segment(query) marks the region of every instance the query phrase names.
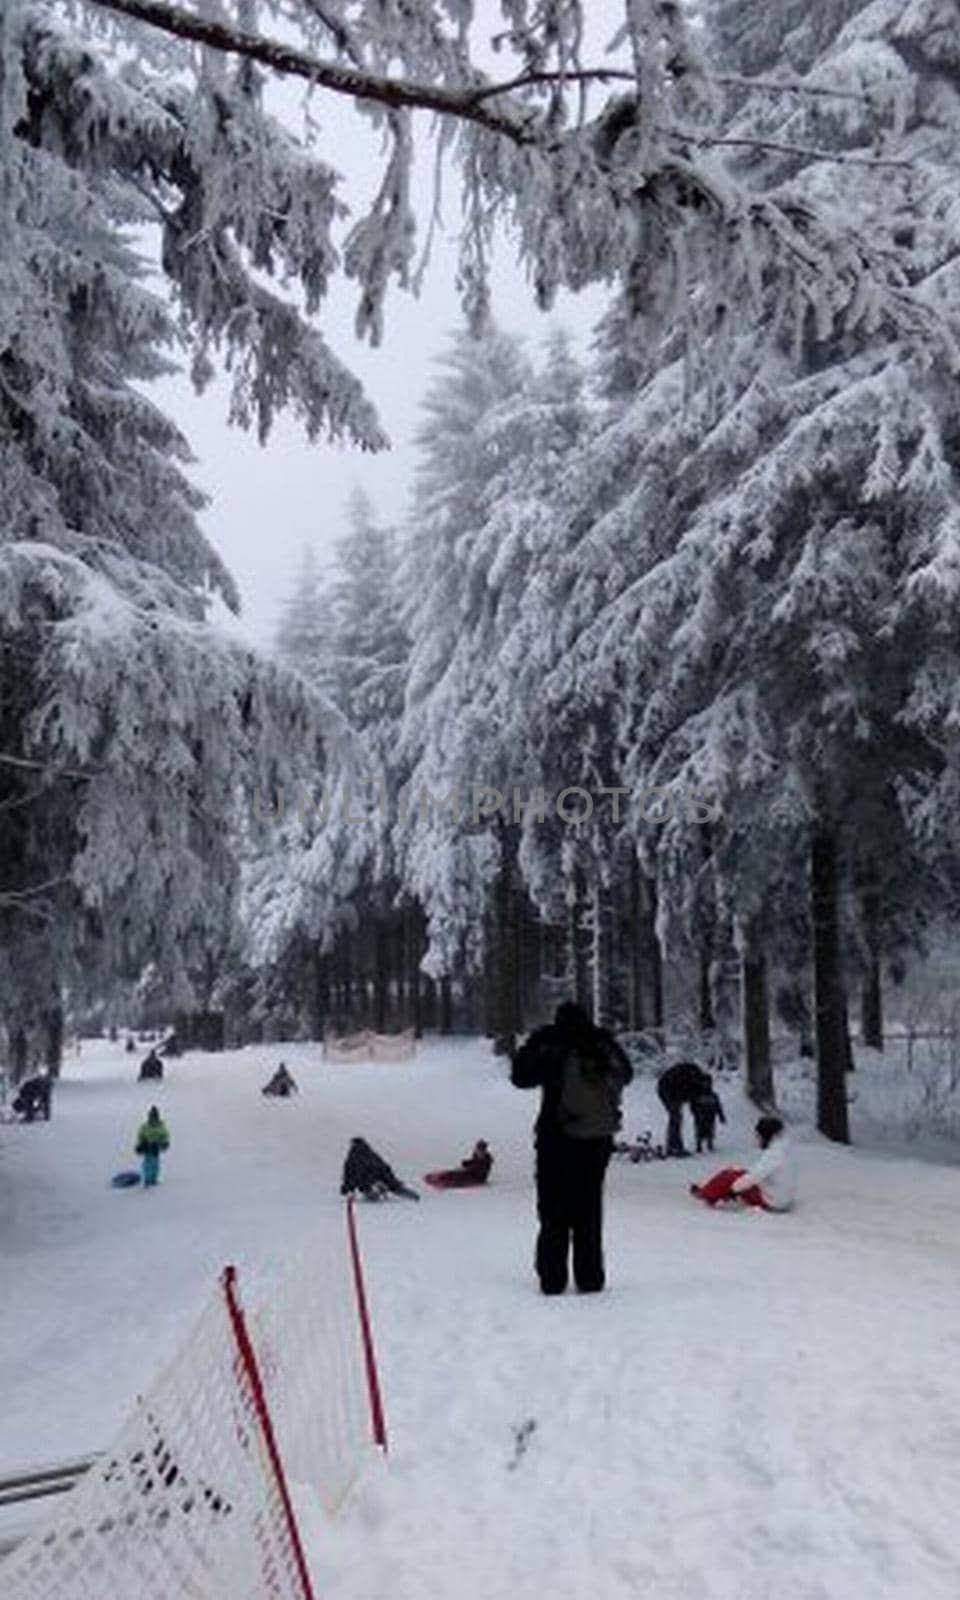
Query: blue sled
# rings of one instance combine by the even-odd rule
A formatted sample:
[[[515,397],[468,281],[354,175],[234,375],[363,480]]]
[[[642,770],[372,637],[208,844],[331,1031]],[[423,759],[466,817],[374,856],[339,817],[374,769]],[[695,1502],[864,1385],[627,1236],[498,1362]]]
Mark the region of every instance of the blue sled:
[[[127,1170],[117,1173],[111,1180],[111,1186],[117,1188],[125,1188],[139,1185],[141,1181],[141,1174],[137,1171]]]

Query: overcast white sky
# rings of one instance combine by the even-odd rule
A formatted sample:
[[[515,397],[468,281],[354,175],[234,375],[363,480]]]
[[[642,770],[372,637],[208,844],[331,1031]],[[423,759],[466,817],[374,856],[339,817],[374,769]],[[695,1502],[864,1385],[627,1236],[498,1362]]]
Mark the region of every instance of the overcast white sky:
[[[322,442],[312,445],[292,422],[280,421],[263,449],[254,436],[226,426],[227,386],[219,382],[198,398],[185,377],[157,385],[156,400],[173,414],[190,441],[198,461],[193,477],[213,499],[202,525],[238,581],[243,601],[243,632],[260,644],[271,643],[281,603],[291,591],[304,544],[312,544],[323,563],[346,528],[346,505],[355,486],[364,489],[385,521],[400,521],[406,509],[414,464],[410,438],[416,427],[418,402],[431,378],[431,363],[461,320],[455,286],[456,236],[460,215],[454,172],[450,171],[445,184],[444,235],[436,240],[431,266],[419,300],[394,290],[389,297],[384,341],[376,351],[358,342],[353,332],[356,289],[339,282],[316,318],[329,345],[362,379],[394,446],[378,457]],[[550,318],[538,312],[524,277],[504,242],[495,266],[494,311],[499,326],[523,334],[534,353],[552,324],[561,323],[585,347],[605,300],[600,293],[564,297]],[[319,153],[345,175],[343,197],[355,212],[376,183],[375,144],[349,102],[325,98],[312,109],[323,118]],[[431,197],[431,161],[426,151],[420,162],[421,223],[427,222]],[[278,102],[293,127],[300,128],[300,94],[284,85]],[[620,8],[609,0],[595,0],[599,12],[616,13]]]

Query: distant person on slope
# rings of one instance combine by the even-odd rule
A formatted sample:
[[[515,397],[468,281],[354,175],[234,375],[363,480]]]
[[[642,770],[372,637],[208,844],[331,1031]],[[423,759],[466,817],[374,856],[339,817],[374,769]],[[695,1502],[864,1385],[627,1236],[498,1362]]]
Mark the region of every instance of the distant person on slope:
[[[486,1183],[493,1165],[493,1156],[486,1141],[482,1139],[477,1141],[470,1155],[463,1159],[459,1167],[430,1172],[424,1175],[424,1181],[433,1187],[444,1189],[475,1187]]]
[[[161,1154],[169,1148],[170,1141],[168,1131],[156,1106],[152,1106],[145,1121],[141,1124],[136,1137],[135,1153],[141,1157],[142,1175],[144,1187],[156,1186],[159,1178]]]
[[[351,1141],[344,1164],[340,1193],[345,1196],[358,1192],[367,1200],[381,1200],[392,1194],[418,1201],[420,1196],[412,1189],[401,1182],[388,1164],[366,1140],[356,1136]]]
[[[295,1080],[282,1061],[275,1072],[263,1087],[261,1093],[266,1096],[279,1097],[288,1097],[299,1090]]]
[[[534,1264],[543,1294],[560,1294],[566,1289],[571,1242],[575,1285],[582,1294],[602,1290],[605,1278],[602,1239],[602,1196],[604,1179],[621,1119],[620,1104],[623,1088],[634,1075],[626,1055],[609,1032],[595,1026],[581,1006],[568,1002],[558,1006],[553,1024],[534,1031],[512,1059],[511,1081],[517,1088],[542,1088],[541,1106],[535,1129],[537,1207],[539,1224]]]
[[[141,1062],[137,1081],[162,1080],[164,1075],[164,1064],[154,1047]]]
[[[757,1121],[755,1129],[757,1142],[761,1152],[750,1168],[734,1167],[722,1169],[702,1185],[691,1184],[690,1192],[694,1197],[711,1206],[721,1202],[734,1202],[748,1207],[777,1212],[790,1211],[796,1202],[796,1172],[793,1151],[780,1117],[765,1115]]]

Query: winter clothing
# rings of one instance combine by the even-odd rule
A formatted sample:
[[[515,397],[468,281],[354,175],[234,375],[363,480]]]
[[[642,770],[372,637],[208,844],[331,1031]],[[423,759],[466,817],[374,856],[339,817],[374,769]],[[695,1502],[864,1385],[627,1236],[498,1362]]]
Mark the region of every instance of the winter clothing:
[[[298,1092],[298,1087],[292,1075],[282,1062],[262,1090],[262,1094],[268,1096],[287,1097],[294,1093]]]
[[[52,1079],[48,1076],[39,1075],[22,1081],[12,1104],[13,1113],[23,1117],[25,1121],[31,1122],[37,1119],[50,1120],[51,1111]]]
[[[541,1087],[541,1106],[535,1129],[537,1206],[539,1223],[535,1262],[542,1292],[560,1294],[566,1287],[571,1243],[575,1284],[582,1293],[603,1289],[605,1278],[602,1245],[602,1186],[620,1119],[619,1103],[622,1091],[633,1075],[628,1059],[609,1031],[595,1027],[580,1007],[568,1004],[559,1006],[554,1024],[535,1030],[512,1061],[511,1082],[518,1088]]]
[[[143,1182],[145,1187],[155,1186],[159,1177],[161,1153],[167,1150],[170,1144],[169,1133],[156,1107],[152,1107],[137,1133],[135,1153],[141,1157]]]
[[[441,1170],[425,1174],[424,1181],[436,1188],[461,1188],[479,1186],[486,1182],[493,1164],[493,1157],[485,1140],[478,1140],[470,1156],[463,1160],[458,1168]]]
[[[749,1169],[737,1168],[723,1169],[701,1186],[692,1186],[691,1192],[698,1198],[711,1205],[724,1200],[738,1200],[767,1211],[781,1212],[791,1210],[796,1201],[796,1174],[794,1156],[789,1140],[782,1133],[772,1138]]]
[[[139,1081],[162,1080],[164,1072],[164,1064],[155,1049],[151,1049],[146,1058],[142,1061],[139,1072]]]
[[[421,1198],[415,1191],[402,1183],[385,1160],[362,1138],[357,1137],[352,1140],[344,1164],[340,1191],[343,1196],[358,1192],[368,1199],[382,1199],[389,1193],[415,1200]]]
[[[712,1087],[708,1092],[700,1094],[691,1101],[690,1106],[694,1123],[697,1153],[701,1153],[705,1146],[711,1153],[714,1148],[715,1127],[718,1121],[725,1124],[726,1120],[721,1101]]]
[[[749,1187],[756,1186],[763,1196],[767,1209],[781,1211],[791,1210],[796,1201],[797,1185],[796,1165],[792,1145],[784,1132],[774,1137],[743,1176],[734,1183],[733,1190],[734,1195],[742,1196]]]
[[[681,1062],[665,1070],[657,1079],[657,1093],[668,1114],[668,1122],[666,1138],[666,1153],[669,1157],[686,1155],[682,1134],[683,1107],[712,1089],[712,1078],[693,1062]]]

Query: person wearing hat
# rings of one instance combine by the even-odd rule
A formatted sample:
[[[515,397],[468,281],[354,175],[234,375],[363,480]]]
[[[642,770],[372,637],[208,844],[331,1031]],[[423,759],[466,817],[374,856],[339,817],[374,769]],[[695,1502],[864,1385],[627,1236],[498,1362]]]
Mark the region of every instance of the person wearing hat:
[[[749,1169],[734,1167],[721,1169],[702,1185],[692,1184],[689,1191],[695,1198],[710,1206],[724,1201],[773,1212],[789,1211],[795,1205],[797,1187],[794,1155],[781,1118],[773,1115],[764,1115],[756,1122],[755,1131],[760,1153]]]

